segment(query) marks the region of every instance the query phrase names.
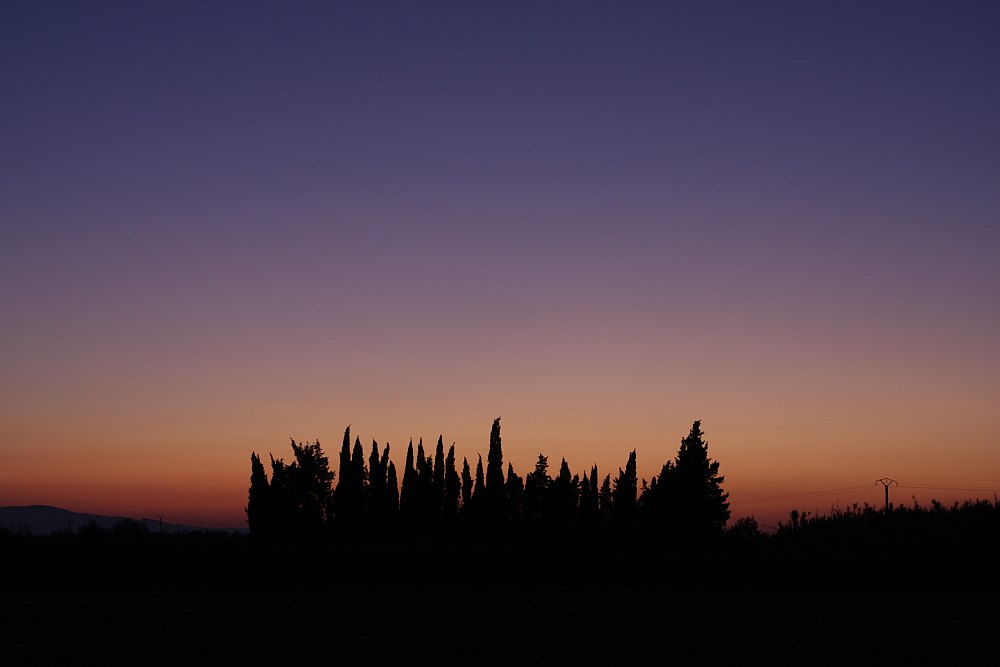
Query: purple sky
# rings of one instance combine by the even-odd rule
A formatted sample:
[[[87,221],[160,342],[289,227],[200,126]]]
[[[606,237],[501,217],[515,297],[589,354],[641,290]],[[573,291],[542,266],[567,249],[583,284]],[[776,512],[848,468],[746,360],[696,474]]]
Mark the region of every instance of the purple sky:
[[[287,436],[336,442],[345,425],[401,448],[409,436],[457,440],[460,457],[483,451],[492,418],[503,414],[507,454],[524,470],[540,449],[580,470],[595,462],[612,472],[636,446],[643,477],[656,472],[695,418],[701,420],[737,501],[775,491],[844,487],[887,475],[995,486],[1000,453],[1000,6],[994,3],[512,3],[3,2],[0,9],[0,446],[0,503],[62,501],[88,511],[111,484],[132,507],[152,512],[168,502],[145,489],[167,475],[212,506],[213,517],[241,517],[250,450],[284,452]],[[143,482],[124,481],[144,465],[154,469]]]

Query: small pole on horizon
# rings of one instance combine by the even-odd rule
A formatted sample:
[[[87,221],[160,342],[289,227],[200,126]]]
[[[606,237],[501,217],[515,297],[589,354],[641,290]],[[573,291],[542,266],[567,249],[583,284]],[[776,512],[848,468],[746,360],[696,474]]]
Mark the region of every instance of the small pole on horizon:
[[[159,514],[159,534],[162,534],[163,530],[163,520],[164,516],[163,514]]]
[[[884,510],[887,517],[889,513],[889,486],[898,486],[898,482],[896,480],[889,478],[882,478],[874,482],[876,486],[880,484],[883,485],[885,493],[885,503]]]

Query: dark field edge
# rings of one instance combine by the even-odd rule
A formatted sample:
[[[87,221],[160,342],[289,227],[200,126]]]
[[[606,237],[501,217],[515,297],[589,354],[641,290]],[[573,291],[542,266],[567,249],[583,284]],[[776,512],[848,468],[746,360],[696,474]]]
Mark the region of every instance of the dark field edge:
[[[245,537],[222,535],[147,535],[132,539],[108,539],[87,544],[70,538],[14,537],[0,543],[3,576],[0,632],[2,664],[565,664],[870,664],[901,661],[967,664],[996,657],[997,589],[997,541],[987,538],[974,543],[836,544],[757,541],[696,546],[457,543],[432,542],[259,544]]]

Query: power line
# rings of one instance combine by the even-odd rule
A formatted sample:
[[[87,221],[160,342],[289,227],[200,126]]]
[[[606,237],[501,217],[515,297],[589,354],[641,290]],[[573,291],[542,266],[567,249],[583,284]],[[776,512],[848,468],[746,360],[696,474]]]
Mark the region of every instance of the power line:
[[[939,490],[970,491],[987,491],[996,493],[996,492],[1000,491],[1000,487],[974,487],[952,486],[937,485],[915,484],[900,484],[899,488]]]
[[[871,488],[866,485],[862,486],[846,487],[835,489],[825,490],[773,496],[753,498],[744,500],[735,499],[741,504],[777,500],[790,500],[803,498],[820,497],[830,495],[834,495],[850,491],[867,490]]]

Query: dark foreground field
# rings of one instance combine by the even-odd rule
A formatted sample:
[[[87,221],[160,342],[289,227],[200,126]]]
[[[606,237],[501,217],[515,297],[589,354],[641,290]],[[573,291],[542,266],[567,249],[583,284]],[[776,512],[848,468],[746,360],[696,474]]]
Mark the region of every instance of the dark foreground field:
[[[912,554],[901,548],[845,553],[833,548],[790,548],[763,543],[681,551],[652,547],[519,547],[487,545],[304,546],[264,548],[242,538],[155,536],[90,544],[56,538],[15,538],[0,544],[4,561],[0,634],[3,664],[346,664],[680,664],[779,664],[918,663],[969,664],[994,661],[997,644],[996,553],[948,548]]]

